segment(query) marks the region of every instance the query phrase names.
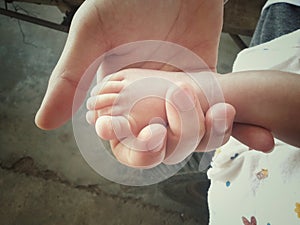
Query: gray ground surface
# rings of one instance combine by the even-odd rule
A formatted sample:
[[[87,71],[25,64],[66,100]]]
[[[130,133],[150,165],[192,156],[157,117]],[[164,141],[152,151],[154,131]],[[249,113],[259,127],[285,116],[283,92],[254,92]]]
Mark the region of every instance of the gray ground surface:
[[[0,63],[1,67],[0,78],[0,179],[0,223],[5,225],[14,224],[30,225],[37,224],[95,224],[124,225],[142,224],[149,225],[168,224],[172,225],[183,224],[191,225],[200,224],[207,224],[208,220],[206,201],[206,191],[208,183],[204,173],[179,174],[162,183],[146,187],[129,187],[116,184],[106,180],[95,173],[87,164],[82,157],[74,140],[71,122],[54,131],[41,131],[34,124],[34,116],[45,92],[49,76],[58,59],[67,36],[66,34],[6,17],[0,15]],[[239,50],[227,36],[223,33],[220,49],[219,72],[229,72],[236,54]],[[31,14],[51,19],[60,23],[62,16],[56,8],[23,5]]]

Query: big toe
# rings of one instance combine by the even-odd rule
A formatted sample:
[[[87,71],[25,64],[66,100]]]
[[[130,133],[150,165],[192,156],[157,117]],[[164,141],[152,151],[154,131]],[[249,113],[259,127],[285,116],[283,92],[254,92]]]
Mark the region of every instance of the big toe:
[[[164,125],[158,124],[150,124],[141,130],[138,136],[138,139],[143,141],[145,144],[145,150],[150,151],[157,151],[161,150],[164,145],[166,140],[166,136],[167,130]]]
[[[122,116],[100,116],[97,120],[95,125],[95,129],[98,136],[103,139],[106,140],[110,140],[117,139],[120,141],[126,137],[131,136],[132,134],[130,127],[129,121],[124,117]]]
[[[133,146],[127,146],[131,149],[128,153],[128,165],[139,168],[152,168],[160,164],[164,160],[165,154],[166,140],[166,136],[167,130],[163,125],[159,124],[150,124],[141,130],[136,140],[137,141],[129,141]],[[126,138],[125,141],[126,143]]]

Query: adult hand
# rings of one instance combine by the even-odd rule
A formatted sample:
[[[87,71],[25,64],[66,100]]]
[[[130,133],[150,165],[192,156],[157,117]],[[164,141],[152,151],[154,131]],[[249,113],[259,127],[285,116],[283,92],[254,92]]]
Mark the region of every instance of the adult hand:
[[[76,88],[80,79],[90,64],[98,57],[107,51],[122,44],[135,41],[153,39],[173,42],[183,46],[191,50],[200,56],[213,71],[216,68],[217,52],[222,24],[223,8],[223,0],[191,0],[187,1],[183,0],[166,1],[156,0],[149,1],[123,0],[86,0],[76,13],[72,22],[69,35],[63,52],[50,78],[46,94],[39,110],[36,116],[36,122],[37,126],[43,129],[54,129],[64,124],[72,116],[72,104]],[[143,64],[143,68],[148,67]]]
[[[127,1],[119,0],[86,0],[76,13],[72,22],[68,38],[62,54],[50,78],[46,94],[37,115],[35,120],[38,127],[48,130],[57,128],[64,124],[72,115],[72,105],[75,92],[79,81],[90,64],[98,57],[107,51],[122,44],[135,41],[153,39],[173,42],[183,46],[191,50],[201,57],[213,71],[216,67],[218,46],[222,24],[223,8],[223,0],[194,0],[186,1],[182,0],[166,1],[157,0],[147,1],[139,1],[131,0]],[[247,132],[248,126],[238,126],[234,126],[233,131],[240,129]],[[260,132],[255,127],[251,127],[252,133],[259,135]],[[240,138],[246,145],[249,138],[247,135]],[[146,64],[142,68],[148,68]],[[253,138],[249,140],[253,142]]]

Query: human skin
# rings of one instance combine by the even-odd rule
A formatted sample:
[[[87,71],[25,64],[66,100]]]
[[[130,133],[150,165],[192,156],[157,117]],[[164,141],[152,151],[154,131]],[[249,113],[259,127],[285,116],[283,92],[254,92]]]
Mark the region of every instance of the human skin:
[[[247,132],[248,134],[248,146],[257,141],[260,142],[262,135],[257,136],[255,132],[249,134],[249,129],[244,127],[248,124],[250,124],[263,127],[272,132],[273,136],[289,144],[300,147],[300,89],[300,78],[298,74],[271,70],[263,70],[261,71],[249,71],[234,73],[223,75],[218,75],[218,78],[223,91],[226,102],[234,106],[236,110],[235,123],[240,125],[235,129],[232,130],[232,135],[239,139]],[[267,132],[265,138],[270,135]]]
[[[40,108],[37,113],[35,120],[37,126],[42,129],[49,130],[62,126],[72,115],[72,106],[74,95],[80,79],[90,64],[101,55],[117,46],[130,42],[141,40],[162,40],[176,43],[189,49],[201,57],[212,71],[215,71],[217,60],[217,52],[222,25],[223,11],[223,0],[191,0],[187,1],[183,0],[164,1],[158,0],[148,1],[124,0],[86,0],[76,13],[73,19],[66,44],[59,60],[51,75],[45,96]],[[149,63],[132,65],[136,68],[147,68],[161,70],[173,71],[175,69],[165,65]],[[267,133],[267,130],[251,126],[242,126],[235,124],[233,129],[238,129],[249,130],[257,135]],[[248,136],[246,135],[240,138],[247,144]],[[211,121],[213,120],[208,120],[208,127],[212,126]],[[203,146],[199,148],[204,150]]]
[[[112,151],[118,160],[124,164],[129,166],[142,168],[155,166],[163,162],[167,164],[175,164],[181,162],[197,148],[197,151],[206,151],[214,149],[227,142],[231,134],[232,122],[234,117],[235,111],[231,105],[223,103],[219,103],[209,107],[205,96],[189,75],[182,72],[170,72],[154,70],[136,69],[126,69],[113,74],[103,81],[98,83],[92,90],[91,95],[87,102],[87,107],[89,110],[87,114],[87,121],[95,126],[96,132],[100,138],[110,141]],[[195,76],[203,76],[205,75],[196,73]],[[146,89],[147,96],[142,95]],[[215,118],[220,123],[214,123]],[[136,139],[144,142],[135,142]],[[152,120],[156,117],[156,121]],[[217,124],[217,128],[213,127]]]
[[[129,117],[128,123],[121,123],[124,129],[127,125],[137,137],[144,138],[151,135],[147,134],[143,128],[149,124],[151,117],[161,117],[168,125],[166,130],[162,125],[154,140],[158,143],[165,143],[157,149],[143,149],[149,151],[139,152],[135,151],[132,146],[125,146],[114,133],[113,127],[111,123],[112,107],[121,107],[115,101],[122,92],[122,88],[130,87],[131,84],[145,77],[158,77],[168,79],[174,82],[181,82],[181,88],[188,90],[196,100],[195,108],[200,116],[198,126],[203,128],[204,123],[207,133],[211,128],[208,123],[210,111],[213,107],[209,108],[205,98],[202,92],[192,81],[187,75],[181,72],[164,72],[136,69],[128,69],[116,74],[105,84],[98,85],[92,92],[92,96],[89,100],[87,106],[92,113],[88,119],[90,123],[96,123],[95,127],[99,136],[107,140],[110,140],[112,149],[119,161],[129,166],[138,167],[146,167],[153,166],[164,161],[164,157],[168,155],[168,151],[172,151],[173,145],[179,142],[181,132],[180,127],[180,119],[175,113],[174,109],[170,110],[170,105],[164,100],[149,97],[148,101],[143,101],[138,104],[134,105]],[[236,109],[236,114],[234,120],[236,124],[240,124],[231,133],[237,138],[243,140],[244,136],[248,136],[248,145],[255,148],[258,142],[262,145],[261,149],[270,149],[274,146],[273,135],[278,138],[292,145],[300,147],[300,125],[299,116],[300,102],[299,98],[300,92],[300,79],[299,75],[280,71],[266,71],[248,71],[223,75],[217,74],[210,74],[216,77],[223,91],[225,102]],[[258,136],[256,130],[251,131],[251,126],[256,127],[261,127],[262,131]],[[209,138],[209,135],[203,134],[203,129],[199,135],[200,139]],[[229,116],[234,116],[234,111],[228,109],[222,113],[228,113]],[[202,139],[197,149],[199,150],[204,143],[208,143]],[[132,94],[139,95],[138,90],[134,89]],[[227,130],[224,130],[224,137],[228,138]],[[157,130],[150,132],[155,136]],[[138,133],[143,129],[142,136]],[[167,143],[165,141],[167,131]],[[174,130],[178,130],[174,135]],[[204,146],[204,150],[208,150]],[[225,120],[226,116],[222,118]],[[169,143],[170,139],[172,144]]]
[[[191,0],[187,1],[183,0],[162,1],[160,0],[144,1],[130,0],[126,1],[122,0],[88,0],[83,3],[74,16],[66,44],[59,60],[51,75],[46,93],[40,108],[37,113],[35,120],[37,126],[42,129],[49,130],[62,126],[72,115],[72,106],[74,95],[80,79],[90,64],[97,58],[114,47],[130,42],[142,40],[161,40],[176,43],[189,49],[202,58],[211,70],[215,70],[217,61],[217,52],[222,25],[223,9],[223,0]],[[147,68],[161,70],[174,70],[174,68],[159,64],[146,63],[134,65],[137,68]]]

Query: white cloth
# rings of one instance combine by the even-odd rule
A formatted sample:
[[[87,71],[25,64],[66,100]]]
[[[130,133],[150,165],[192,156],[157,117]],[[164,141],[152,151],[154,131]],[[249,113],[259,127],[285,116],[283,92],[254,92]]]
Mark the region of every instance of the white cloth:
[[[269,154],[264,153],[253,150],[248,151],[248,147],[231,138],[229,142],[219,150],[217,150],[212,163],[212,167],[208,172],[208,176],[211,181],[211,185],[208,194],[208,199],[210,215],[210,225],[243,225],[242,217],[245,217],[249,222],[244,225],[300,225],[300,218],[295,210],[297,205],[299,211],[300,197],[300,150],[277,140],[275,149]],[[257,224],[249,223],[252,216],[256,218]]]
[[[208,194],[208,201],[210,216],[210,225],[300,225],[300,149],[289,145],[277,140],[273,152],[267,154],[253,150],[249,151],[248,147],[242,144],[233,138],[219,150],[217,150],[211,164],[212,167],[208,170],[208,178],[211,179],[211,184]],[[259,70],[270,69],[300,73],[300,30],[299,30],[258,46],[244,50],[238,56],[234,64],[233,71]]]
[[[277,3],[286,3],[298,6],[300,6],[300,0],[268,0],[262,9],[262,11],[271,5]]]
[[[252,70],[277,70],[296,73],[300,73],[300,29],[288,34],[287,34],[271,41],[246,49],[238,54],[237,58],[234,63],[233,68],[233,72]]]

